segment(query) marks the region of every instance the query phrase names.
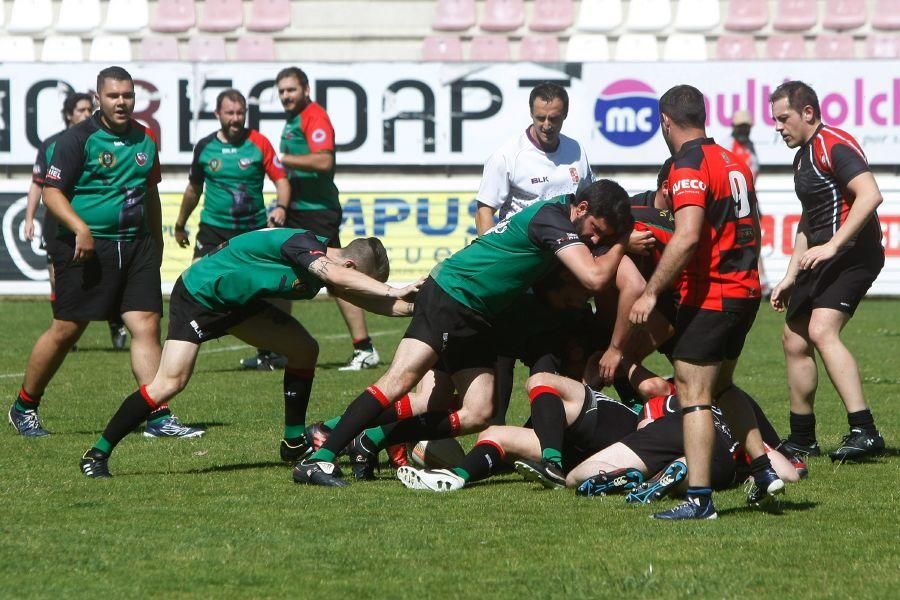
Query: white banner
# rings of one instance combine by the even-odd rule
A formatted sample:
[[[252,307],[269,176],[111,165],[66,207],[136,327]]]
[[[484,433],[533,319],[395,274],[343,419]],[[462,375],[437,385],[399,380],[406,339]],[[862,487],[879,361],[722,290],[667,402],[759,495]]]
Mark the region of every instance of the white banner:
[[[479,165],[505,140],[520,133],[529,123],[528,94],[537,81],[554,80],[568,87],[571,101],[564,132],[583,143],[595,169],[611,165],[659,165],[667,154],[659,131],[657,97],[673,85],[690,82],[707,95],[709,133],[723,143],[730,133],[730,117],[737,109],[750,110],[756,123],[752,134],[762,165],[790,165],[793,154],[773,131],[767,95],[782,81],[798,77],[816,87],[826,123],[846,129],[860,140],[873,165],[895,165],[900,147],[900,77],[900,61],[782,62],[743,61],[698,63],[606,63],[543,65],[529,63],[473,64],[425,63],[312,63],[303,65],[311,80],[314,99],[326,106],[335,128],[339,165]],[[224,88],[235,87],[250,97],[249,126],[261,130],[277,147],[284,115],[274,90],[274,76],[284,64],[248,63],[139,63],[126,65],[138,83],[136,116],[160,135],[163,165],[189,165],[194,142],[218,127],[213,114],[215,96]],[[26,64],[0,63],[0,161],[7,164],[30,165],[41,140],[62,128],[60,110],[64,94],[71,90],[93,89],[100,64]]]

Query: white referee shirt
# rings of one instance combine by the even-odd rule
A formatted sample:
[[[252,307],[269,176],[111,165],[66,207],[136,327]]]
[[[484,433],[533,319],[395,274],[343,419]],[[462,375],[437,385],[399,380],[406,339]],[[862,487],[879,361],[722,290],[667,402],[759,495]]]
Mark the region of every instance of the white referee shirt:
[[[478,202],[499,210],[499,219],[518,212],[535,201],[552,198],[563,194],[575,194],[592,183],[593,179],[588,159],[584,150],[576,140],[560,134],[558,149],[548,154],[541,149],[538,142],[530,136],[530,126],[522,134],[502,146],[486,162],[480,187],[476,198]]]

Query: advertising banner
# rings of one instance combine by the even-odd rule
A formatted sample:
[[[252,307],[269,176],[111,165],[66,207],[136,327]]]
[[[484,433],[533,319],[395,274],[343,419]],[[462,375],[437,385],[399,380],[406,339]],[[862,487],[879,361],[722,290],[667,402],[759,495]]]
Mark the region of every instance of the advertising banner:
[[[756,124],[751,134],[762,165],[789,165],[793,155],[774,131],[768,103],[769,93],[782,81],[801,78],[817,89],[825,123],[847,130],[859,140],[873,165],[894,165],[900,148],[900,75],[900,61],[756,61],[693,63],[598,63],[547,65],[528,63],[475,64],[427,63],[303,63],[310,78],[313,99],[325,106],[335,127],[339,164],[367,166],[402,165],[480,165],[505,140],[519,134],[529,124],[528,99],[532,86],[547,79],[568,87],[570,108],[563,132],[581,141],[595,169],[612,165],[658,166],[667,155],[659,130],[657,98],[674,84],[691,83],[707,96],[709,133],[721,142],[730,135],[730,119],[736,110],[749,110]],[[127,64],[136,82],[136,117],[158,133],[163,165],[189,165],[194,142],[217,128],[214,112],[216,95],[225,88],[236,87],[249,98],[248,126],[261,130],[277,148],[284,117],[274,86],[274,77],[284,63],[181,63]],[[38,64],[0,64],[0,161],[6,164],[29,165],[41,140],[62,128],[60,109],[66,92],[93,89],[100,64]]]

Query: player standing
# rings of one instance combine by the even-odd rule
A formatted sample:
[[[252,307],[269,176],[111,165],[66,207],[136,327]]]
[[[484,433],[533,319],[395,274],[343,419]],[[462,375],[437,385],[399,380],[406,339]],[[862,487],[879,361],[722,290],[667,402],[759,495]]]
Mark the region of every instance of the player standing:
[[[159,326],[162,304],[160,269],[162,250],[161,208],[157,187],[160,177],[157,144],[149,130],[131,118],[135,104],[134,83],[129,73],[120,67],[109,67],[98,73],[97,92],[100,108],[92,117],[70,129],[57,141],[44,183],[44,202],[59,224],[52,254],[56,276],[56,295],[52,303],[54,318],[49,329],[38,338],[29,358],[22,387],[9,412],[9,420],[20,434],[31,437],[47,435],[38,417],[38,409],[44,390],[90,321],[107,319],[120,314],[133,335],[130,351],[133,374],[140,385],[149,383],[157,370],[160,356]],[[145,435],[156,437],[195,437],[203,434],[203,430],[182,426],[163,403],[149,416]]]
[[[753,461],[751,467],[756,487],[747,500],[755,504],[783,490],[784,485],[771,467],[750,406],[733,382],[733,372],[760,303],[760,287],[756,265],[761,242],[752,177],[745,164],[705,135],[706,112],[703,95],[694,87],[679,84],[666,92],[659,100],[661,131],[674,160],[668,180],[675,217],[675,230],[641,296],[632,308],[630,319],[636,326],[646,323],[660,296],[678,277],[682,278],[680,303],[675,322],[676,339],[672,352],[676,382],[682,407],[685,450],[689,471],[688,501],[668,511],[655,514],[654,518],[670,520],[711,519],[717,516],[712,500],[710,467],[714,444],[713,403],[717,402]]]
[[[885,259],[876,209],[884,200],[860,146],[850,134],[822,123],[819,103],[814,89],[798,80],[780,84],[770,97],[775,126],[789,148],[798,148],[793,165],[795,189],[802,206],[802,214],[795,240],[793,253],[784,279],[772,291],[771,304],[775,310],[786,312],[783,342],[790,393],[790,434],[785,444],[791,450],[812,455],[820,454],[815,431],[814,402],[818,379],[814,350],[819,353],[827,372],[847,411],[850,431],[831,455],[832,460],[858,459],[880,454],[886,446],[865,400],[856,360],[841,340],[840,334],[883,267]]]

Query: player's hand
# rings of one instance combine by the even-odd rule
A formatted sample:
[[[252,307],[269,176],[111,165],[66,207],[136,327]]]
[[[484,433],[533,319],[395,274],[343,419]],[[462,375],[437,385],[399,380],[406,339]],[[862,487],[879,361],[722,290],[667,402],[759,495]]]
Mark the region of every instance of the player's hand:
[[[813,269],[820,264],[834,257],[837,252],[837,248],[829,242],[824,244],[810,248],[802,255],[798,263],[801,270]]]
[[[286,219],[286,209],[280,206],[276,206],[271,212],[268,217],[267,222],[267,227],[280,227],[284,226]]]
[[[770,304],[775,311],[779,312],[784,312],[789,301],[795,282],[793,279],[785,278],[772,289],[770,297]]]
[[[634,304],[629,315],[629,320],[633,326],[643,326],[648,320],[650,315],[655,307],[657,299],[656,296],[645,291]]]
[[[408,301],[413,301],[415,298],[421,285],[425,282],[425,278],[423,277],[417,281],[401,288],[391,288],[390,296],[396,298]]]
[[[598,363],[599,372],[599,376],[602,381],[603,385],[608,385],[612,384],[619,366],[623,359],[623,353],[617,348],[610,346],[603,354]]]
[[[181,248],[185,248],[189,246],[190,242],[189,237],[185,229],[175,229],[174,235],[176,241]]]
[[[94,255],[95,243],[89,229],[85,229],[80,232],[76,233],[75,242],[75,248],[73,256],[73,262],[82,263],[91,259]]]
[[[34,220],[26,218],[24,221],[24,233],[25,241],[32,241],[34,237]]]
[[[648,255],[651,250],[656,246],[656,240],[651,231],[641,231],[633,230],[630,235],[625,252],[641,255]]]

